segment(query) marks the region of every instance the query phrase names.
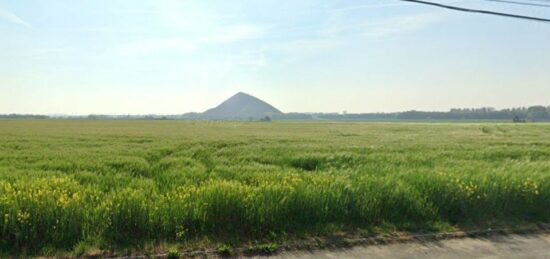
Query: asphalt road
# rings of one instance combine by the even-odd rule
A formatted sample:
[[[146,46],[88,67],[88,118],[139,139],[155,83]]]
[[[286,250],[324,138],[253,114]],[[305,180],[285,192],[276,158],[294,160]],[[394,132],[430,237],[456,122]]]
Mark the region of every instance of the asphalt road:
[[[268,258],[272,259],[287,258],[321,259],[326,258],[405,258],[461,258],[459,259],[471,258],[550,258],[550,234],[532,234],[530,235],[497,235],[481,238],[467,238],[453,239],[431,242],[421,242],[402,243],[378,246],[361,246],[347,249],[337,250],[327,250],[284,252],[275,256],[267,257],[255,257],[258,258]]]

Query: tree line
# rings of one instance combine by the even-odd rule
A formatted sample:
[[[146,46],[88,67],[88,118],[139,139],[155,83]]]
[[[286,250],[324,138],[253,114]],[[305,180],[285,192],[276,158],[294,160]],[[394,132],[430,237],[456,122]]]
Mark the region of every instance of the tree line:
[[[547,107],[538,105],[540,106],[523,107],[498,110],[490,107],[476,108],[467,108],[463,109],[457,108],[452,109],[446,112],[441,112],[411,111],[388,113],[370,113],[342,114],[335,113],[329,114],[312,114],[312,116],[322,119],[333,120],[511,120],[518,120],[535,122],[536,121],[550,121],[550,106]]]
[[[368,120],[375,121],[408,120],[506,120],[518,122],[527,122],[550,121],[550,106],[538,106],[523,107],[504,109],[499,110],[490,107],[474,108],[453,108],[446,112],[436,111],[418,111],[414,110],[402,112],[384,113],[287,113],[280,115],[273,115],[268,119],[279,120]],[[188,114],[176,115],[100,115],[72,116],[62,116],[64,117],[42,115],[26,114],[0,114],[0,119],[83,119],[92,120],[121,119],[126,120],[130,119],[149,120],[188,120],[199,119]]]

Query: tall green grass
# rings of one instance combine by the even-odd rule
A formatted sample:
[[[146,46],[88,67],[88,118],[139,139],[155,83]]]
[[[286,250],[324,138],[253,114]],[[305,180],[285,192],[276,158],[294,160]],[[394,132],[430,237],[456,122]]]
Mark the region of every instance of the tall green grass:
[[[287,123],[88,121],[0,121],[0,250],[9,253],[37,253],[50,248],[70,250],[84,242],[96,244],[106,249],[120,245],[138,245],[150,240],[182,242],[204,236],[215,238],[225,237],[260,238],[276,233],[314,232],[327,226],[340,226],[366,228],[390,224],[401,230],[428,230],[442,223],[454,225],[485,225],[490,223],[511,221],[548,222],[550,218],[550,125],[469,124]]]

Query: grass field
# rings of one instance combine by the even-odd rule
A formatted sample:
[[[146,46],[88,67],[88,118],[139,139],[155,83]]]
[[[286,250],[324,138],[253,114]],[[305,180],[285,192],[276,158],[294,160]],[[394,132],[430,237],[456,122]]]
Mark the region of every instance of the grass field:
[[[4,253],[30,253],[47,254],[52,251],[82,249],[95,246],[104,249],[128,245],[139,245],[149,241],[178,243],[203,238],[241,241],[356,228],[365,229],[387,226],[400,230],[420,231],[465,225],[484,226],[505,222],[550,222],[550,124],[444,123],[390,123],[272,122],[94,121],[22,121],[0,121],[0,250]]]

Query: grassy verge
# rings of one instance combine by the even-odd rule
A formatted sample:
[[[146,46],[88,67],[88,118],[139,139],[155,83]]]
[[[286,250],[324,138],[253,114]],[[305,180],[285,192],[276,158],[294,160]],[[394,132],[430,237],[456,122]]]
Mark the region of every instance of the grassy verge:
[[[191,258],[249,256],[256,256],[261,255],[265,256],[274,255],[284,252],[298,251],[302,250],[341,249],[350,248],[354,246],[377,245],[386,245],[398,243],[419,242],[435,242],[448,239],[467,238],[483,238],[497,235],[502,236],[514,234],[533,235],[550,233],[550,224],[536,224],[525,222],[515,222],[506,224],[493,224],[489,226],[463,226],[459,228],[446,228],[436,232],[413,232],[399,231],[394,227],[388,226],[365,229],[349,229],[337,231],[333,228],[328,232],[314,234],[310,233],[302,233],[298,235],[288,235],[257,240],[250,240],[222,239],[212,240],[207,237],[183,242],[172,243],[158,242],[148,242],[141,246],[123,246],[116,249],[104,250],[92,245],[83,245],[72,251],[53,250],[48,254],[42,254],[42,257],[46,256],[67,258],[74,257],[89,257],[93,258],[102,257],[155,258]]]

